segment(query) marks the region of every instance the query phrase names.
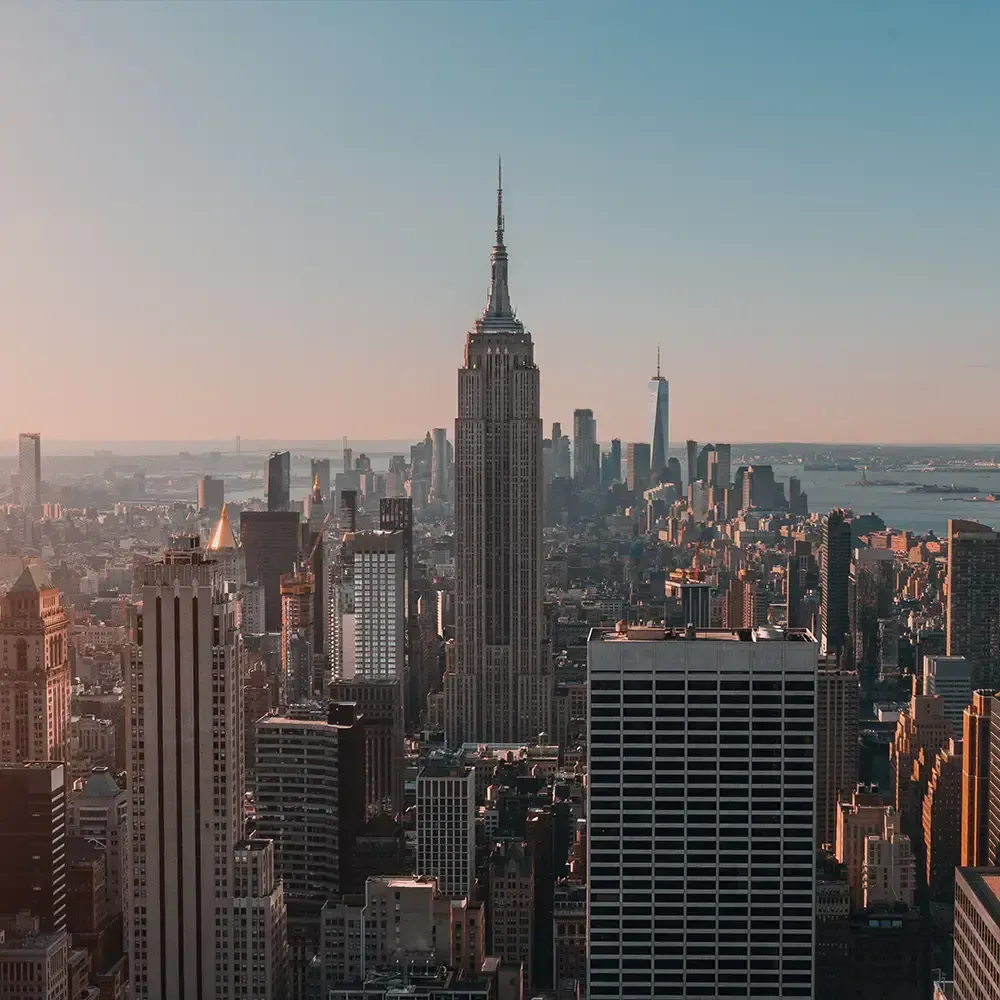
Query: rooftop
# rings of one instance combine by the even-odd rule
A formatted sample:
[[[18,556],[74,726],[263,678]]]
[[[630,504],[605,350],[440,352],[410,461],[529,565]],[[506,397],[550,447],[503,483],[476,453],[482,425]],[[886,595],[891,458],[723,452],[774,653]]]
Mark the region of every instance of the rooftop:
[[[698,642],[715,641],[740,642],[816,642],[815,636],[807,629],[782,629],[767,627],[751,629],[701,628],[690,626],[683,628],[666,628],[658,626],[640,626],[619,622],[614,628],[596,627],[591,630],[588,642],[603,641],[644,641]]]
[[[53,585],[49,579],[43,567],[36,565],[26,566],[8,592],[12,594],[21,593],[39,593],[45,590],[53,589]]]
[[[957,878],[964,881],[983,908],[993,921],[997,928],[1000,928],[1000,868],[961,868],[957,870]]]

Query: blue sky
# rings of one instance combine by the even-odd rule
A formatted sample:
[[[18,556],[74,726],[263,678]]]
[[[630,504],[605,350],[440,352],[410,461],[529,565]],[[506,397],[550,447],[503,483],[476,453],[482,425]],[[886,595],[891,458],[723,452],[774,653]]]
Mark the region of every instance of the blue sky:
[[[11,4],[0,7],[0,325],[10,362],[39,355],[39,365],[10,366],[0,402],[0,436],[31,428],[56,438],[406,437],[453,422],[465,331],[484,305],[494,213],[496,157],[502,152],[513,300],[535,339],[546,421],[570,422],[574,406],[594,408],[601,438],[648,436],[646,387],[659,341],[672,393],[671,437],[738,440],[998,441],[1000,430],[994,399],[1000,364],[1000,4],[903,2],[768,3],[525,3]]]

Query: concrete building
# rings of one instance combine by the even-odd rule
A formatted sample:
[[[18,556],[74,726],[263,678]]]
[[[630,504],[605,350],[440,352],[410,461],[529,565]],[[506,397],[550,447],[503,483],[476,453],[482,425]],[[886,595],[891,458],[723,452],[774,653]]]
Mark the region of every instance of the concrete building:
[[[586,990],[587,958],[587,888],[585,884],[563,880],[555,885],[553,912],[553,979],[557,990],[573,983],[578,983]]]
[[[600,476],[600,451],[597,436],[597,423],[592,409],[575,409],[574,414],[573,459],[573,479],[580,488],[591,488],[598,485]]]
[[[447,432],[445,428],[435,428],[432,432],[431,487],[430,497],[439,503],[445,501],[449,498],[450,492],[451,469],[453,462],[453,449],[447,438]]]
[[[290,453],[286,452],[272,453],[267,464],[266,495],[268,512],[284,512],[290,510],[290,489],[291,467]]]
[[[937,752],[922,805],[923,849],[926,883],[933,901],[947,903],[952,901],[954,888],[954,872],[961,859],[961,832],[962,828],[961,801],[963,766],[962,741],[951,738],[946,747]]]
[[[503,236],[502,188],[498,188],[496,241],[491,255],[492,275],[486,308],[466,338],[464,366],[459,370],[455,450],[456,532],[457,670],[445,678],[446,729],[450,744],[471,740],[503,742],[533,739],[550,729],[552,676],[543,657],[542,590],[542,428],[540,416],[539,377],[531,336],[512,309],[508,284],[508,258]]]
[[[1000,533],[975,521],[950,519],[948,523],[948,565],[946,621],[946,651],[948,656],[964,656],[973,664],[973,687],[1000,687]]]
[[[211,513],[216,516],[220,515],[225,504],[225,484],[223,479],[206,475],[198,481],[198,497],[197,501],[199,511]]]
[[[534,870],[532,859],[521,842],[509,841],[495,845],[488,864],[489,905],[488,928],[489,936],[488,953],[506,964],[522,965],[529,980],[533,962],[534,916]]]
[[[971,704],[973,691],[973,670],[971,662],[963,656],[934,656],[924,656],[923,665],[923,694],[929,696],[940,695],[944,703],[944,716],[950,723],[954,734],[961,735],[964,710]]]
[[[890,809],[884,809],[881,815],[882,829],[864,837],[864,862],[862,870],[862,906],[867,909],[884,904],[894,905],[902,903],[910,907],[914,902],[916,887],[916,863],[910,838],[901,832],[898,815]]]
[[[850,800],[841,802],[838,810],[835,846],[835,857],[846,869],[852,904],[855,909],[861,909],[864,904],[864,872],[866,861],[866,840],[869,835],[881,836],[887,828],[898,826],[898,817],[894,808],[885,805],[881,795],[877,790],[859,785],[852,793]]]
[[[129,963],[135,1000],[165,1000],[178,996],[215,996],[217,976],[234,962],[233,924],[219,920],[220,909],[228,912],[234,892],[233,849],[242,836],[244,777],[242,718],[242,689],[232,603],[226,599],[216,567],[194,537],[174,537],[161,562],[143,566],[141,582],[142,609],[134,621],[134,641],[127,650],[126,715],[129,722],[129,762],[131,805],[132,906]]]
[[[69,657],[69,619],[62,606],[58,588],[54,587],[40,566],[32,565],[25,568],[0,603],[0,762],[69,760],[71,732],[71,671]]]
[[[0,914],[12,915],[28,910],[37,920],[43,933],[66,930],[66,771],[64,763],[41,761],[16,763],[0,763],[0,867]]]
[[[954,986],[952,1000],[1000,1000],[1000,868],[969,868],[961,867],[955,872],[955,888],[953,972]]]
[[[990,691],[976,691],[973,696],[971,705],[963,712],[963,747],[962,766],[960,863],[962,867],[981,867],[987,864],[989,820],[990,758],[990,732],[993,695]]]
[[[840,801],[851,794],[858,782],[858,747],[860,704],[860,686],[857,672],[837,669],[828,669],[821,663],[817,674],[816,717],[816,847],[835,844],[837,819]]]
[[[441,894],[450,898],[472,898],[474,889],[476,792],[474,769],[459,763],[442,760],[431,760],[418,772],[416,793],[417,875],[436,878]]]
[[[842,510],[835,509],[824,519],[822,533],[821,574],[821,596],[820,619],[822,653],[840,662],[847,647],[850,625],[849,600],[849,582],[851,562],[851,524]]]
[[[22,507],[27,508],[42,504],[41,487],[41,449],[39,433],[21,433],[19,437],[18,464],[20,493],[19,500]]]
[[[288,969],[287,912],[282,883],[275,877],[273,842],[267,840],[255,839],[237,842],[234,853],[234,882],[231,908],[227,916],[233,927],[233,962],[231,974],[227,977],[229,988],[228,995],[239,1000],[285,1000]]]
[[[281,598],[281,704],[296,704],[324,695],[322,661],[316,669],[313,625],[315,581],[311,572],[305,567],[281,576],[280,590]]]
[[[761,994],[776,998],[813,996],[815,709],[817,644],[809,632],[678,630],[621,626],[612,631],[593,629],[588,646],[588,871],[590,890],[588,986],[590,1000],[624,1000],[691,996],[695,983],[699,995]]]
[[[43,932],[34,927],[0,935],[0,996],[18,1000],[77,1000],[70,994],[70,939],[65,931]]]
[[[626,467],[626,481],[629,491],[641,493],[649,488],[651,480],[651,455],[650,444],[643,442],[631,442],[626,445],[625,463]]]

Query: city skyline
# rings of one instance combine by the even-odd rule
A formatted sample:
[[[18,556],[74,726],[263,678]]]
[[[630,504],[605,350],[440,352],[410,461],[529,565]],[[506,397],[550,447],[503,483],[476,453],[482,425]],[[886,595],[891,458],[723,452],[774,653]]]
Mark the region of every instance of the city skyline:
[[[5,12],[0,57],[14,157],[0,175],[8,252],[0,251],[0,325],[59,352],[36,428],[48,439],[70,426],[83,438],[196,438],[207,432],[190,367],[234,375],[220,388],[218,436],[298,436],[294,407],[268,421],[239,403],[275,385],[284,395],[330,399],[325,417],[338,433],[356,434],[351,380],[336,375],[364,368],[376,337],[388,348],[378,388],[394,407],[366,408],[365,435],[405,438],[411,426],[450,426],[451,337],[479,304],[479,249],[489,226],[492,161],[505,153],[519,303],[536,333],[546,425],[586,406],[622,440],[645,440],[649,422],[641,392],[659,341],[678,436],[781,440],[791,422],[806,440],[944,444],[993,437],[988,391],[1000,359],[990,351],[999,304],[989,265],[996,257],[998,203],[991,186],[1000,155],[990,94],[998,73],[988,50],[1000,12],[984,7],[953,20],[926,3],[823,11],[775,3],[763,12],[732,12],[724,31],[701,9],[635,7],[564,18],[555,8],[513,7],[505,14],[510,72],[498,106],[493,75],[472,73],[492,11],[472,4],[435,18],[432,7],[341,5],[227,13],[205,8],[106,10],[21,7]],[[0,437],[14,439],[35,401],[19,383],[0,402]],[[780,375],[784,389],[741,409],[746,367]],[[936,381],[927,372],[945,330],[957,377]],[[151,378],[172,385],[169,415],[142,407]],[[720,406],[699,407],[699,369],[711,360]],[[75,380],[115,387],[70,410]],[[265,365],[275,346],[311,364]],[[892,363],[869,364],[873,345]],[[616,364],[605,357],[612,329]]]

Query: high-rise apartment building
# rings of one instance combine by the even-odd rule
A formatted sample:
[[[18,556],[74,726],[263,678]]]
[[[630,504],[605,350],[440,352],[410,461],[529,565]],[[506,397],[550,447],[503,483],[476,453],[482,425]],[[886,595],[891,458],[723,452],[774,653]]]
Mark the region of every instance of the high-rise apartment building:
[[[599,482],[600,462],[600,453],[597,435],[597,424],[592,409],[575,409],[574,414],[573,459],[573,478],[578,485],[585,488],[595,486]]]
[[[628,488],[631,492],[642,492],[650,487],[651,475],[651,459],[650,444],[642,442],[634,442],[626,444],[626,481]]]
[[[593,630],[588,645],[588,873],[590,885],[588,984],[590,1000],[627,1000],[760,995],[776,998],[813,996],[814,825],[816,642],[809,632],[701,630],[671,630],[619,626],[613,631]]]
[[[452,447],[447,438],[447,432],[445,428],[435,428],[432,432],[431,487],[431,497],[438,502],[448,499],[450,477],[452,461]]]
[[[225,503],[225,484],[223,479],[207,475],[198,481],[198,507],[200,511],[210,512],[216,516],[220,515]]]
[[[954,989],[951,1000],[1000,1000],[1000,868],[961,868],[955,871],[954,942]]]
[[[461,764],[443,760],[431,760],[418,772],[416,796],[417,852],[417,875],[436,877],[440,893],[450,898],[472,898],[475,875],[475,830],[476,798],[474,769]]]
[[[659,481],[665,481],[665,474],[669,457],[669,381],[661,375],[660,358],[660,350],[658,346],[657,351],[657,374],[650,380],[648,388],[650,393],[652,423],[651,432],[651,475]]]
[[[964,711],[972,701],[973,689],[973,666],[964,656],[924,656],[923,667],[923,694],[928,695],[940,695],[944,703],[944,714],[951,724],[953,733],[961,738]]]
[[[459,404],[455,430],[457,670],[446,677],[446,723],[450,740],[520,741],[550,730],[552,680],[543,651],[541,555],[542,551],[542,429],[539,406],[539,371],[534,359],[532,339],[510,304],[501,187],[498,191],[496,242],[491,255],[492,273],[487,305],[466,338],[465,363],[458,373]]]
[[[901,903],[911,907],[914,903],[916,888],[916,861],[912,846],[911,838],[900,831],[900,817],[890,809],[886,809],[881,813],[882,828],[865,836],[864,845],[864,860],[862,872],[862,904],[865,909],[882,905],[893,907]]]
[[[946,746],[937,753],[928,782],[928,787],[922,803],[922,825],[926,884],[933,901],[947,903],[953,899],[954,873],[961,860],[961,803],[963,762],[962,741],[951,738]]]
[[[849,583],[851,560],[851,523],[839,508],[830,512],[823,523],[821,561],[821,603],[820,612],[821,634],[821,652],[841,663],[847,646],[850,625],[849,602]]]
[[[136,1000],[161,1000],[181,996],[216,996],[217,977],[235,972],[233,925],[221,915],[230,911],[234,894],[233,850],[243,834],[244,748],[242,729],[242,688],[232,602],[226,599],[216,566],[200,547],[197,537],[176,537],[159,562],[142,567],[142,605],[134,623],[134,640],[128,651],[126,714],[129,723],[129,767],[131,800],[132,910],[129,964]]]
[[[850,796],[858,782],[858,748],[860,705],[860,686],[857,672],[827,668],[822,662],[817,674],[816,705],[816,842],[818,847],[835,844],[837,815],[840,801]]]
[[[41,446],[39,433],[20,433],[19,438],[19,470],[20,502],[23,507],[29,507],[41,504]]]
[[[963,714],[963,744],[961,810],[961,840],[960,863],[962,867],[981,867],[986,866],[989,824],[990,754],[991,712],[994,694],[989,691],[977,691]]]
[[[292,571],[299,555],[301,538],[299,513],[289,511],[269,511],[243,511],[240,520],[240,540],[244,554],[247,581],[264,586],[264,626],[266,632],[281,632],[281,606],[280,583],[282,575]]]
[[[60,594],[40,566],[32,565],[25,568],[0,603],[0,749],[0,762],[68,760],[70,753],[71,685],[72,679],[69,658],[69,619],[61,605]]]
[[[12,916],[26,910],[38,920],[41,931],[50,932],[66,930],[67,910],[66,861],[66,766],[61,762],[32,761],[0,764],[0,873],[0,914]]]
[[[1000,694],[995,694],[990,699],[989,748],[987,806],[986,864],[995,867],[1000,867]]]
[[[272,453],[267,464],[267,507],[269,512],[289,511],[290,507],[290,480],[291,476],[290,453],[286,452]]]
[[[280,699],[283,704],[294,704],[324,695],[322,666],[317,671],[313,624],[315,579],[309,569],[300,569],[282,576],[280,586],[282,615],[281,622],[281,686]]]
[[[859,785],[852,793],[849,800],[842,800],[838,807],[835,846],[835,855],[838,861],[845,866],[852,904],[857,910],[864,907],[865,882],[864,875],[867,860],[867,840],[869,836],[885,838],[885,831],[898,829],[898,815],[894,807],[885,805],[881,794],[875,789]]]
[[[948,523],[948,561],[946,627],[946,651],[949,656],[964,656],[971,662],[974,672],[973,687],[1000,687],[1000,533],[975,521],[950,519]]]

